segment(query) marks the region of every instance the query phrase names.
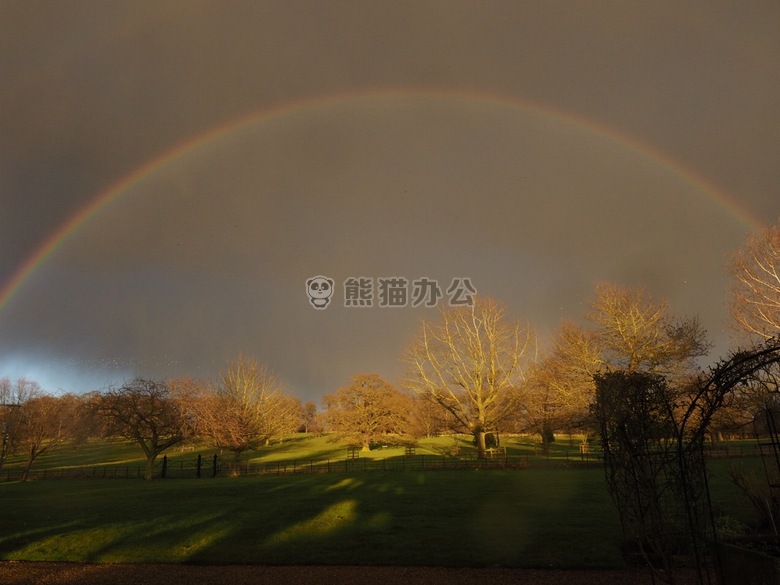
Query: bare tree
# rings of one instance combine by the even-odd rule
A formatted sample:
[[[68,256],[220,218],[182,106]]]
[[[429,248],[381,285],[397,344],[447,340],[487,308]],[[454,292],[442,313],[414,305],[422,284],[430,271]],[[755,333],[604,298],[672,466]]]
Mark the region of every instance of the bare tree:
[[[601,354],[602,364],[614,369],[655,373],[671,376],[684,375],[690,372],[696,358],[705,355],[709,349],[705,331],[701,327],[697,319],[678,319],[671,313],[666,302],[654,302],[642,289],[628,289],[609,283],[599,283],[596,288],[596,297],[586,318],[594,325],[593,335]]]
[[[555,335],[551,349],[532,372],[524,401],[526,424],[531,431],[541,434],[543,448],[547,449],[554,440],[554,431],[563,428],[570,430],[585,427],[594,390],[593,377],[602,365],[601,354],[592,334],[578,326],[570,323],[564,323]]]
[[[17,380],[12,382],[9,378],[5,377],[0,379],[0,404],[20,405],[33,397],[42,393],[42,389],[36,381],[23,377],[18,378]]]
[[[77,402],[63,397],[56,397],[39,392],[28,398],[21,406],[17,435],[18,445],[27,452],[27,459],[24,465],[21,481],[27,481],[33,464],[39,456],[52,450],[70,435],[77,417]]]
[[[0,378],[0,404],[12,404],[12,389],[11,381],[8,377]]]
[[[100,408],[107,420],[109,433],[135,440],[143,450],[147,460],[144,478],[149,481],[153,478],[154,466],[157,456],[170,447],[183,441],[192,431],[192,419],[185,415],[184,403],[172,398],[168,385],[164,382],[138,378],[117,389],[110,390],[102,396]]]
[[[20,436],[18,429],[21,419],[21,407],[29,400],[43,393],[38,383],[23,377],[13,382],[7,377],[0,378],[0,429],[2,433],[0,449],[0,470],[2,470],[8,452],[15,452],[19,446]]]
[[[301,406],[299,400],[285,394],[280,383],[270,370],[253,360],[240,356],[229,365],[216,388],[201,395],[197,402],[196,417],[199,432],[216,447],[231,450],[237,462],[241,454],[267,444],[273,439],[295,431],[301,423]]]
[[[485,455],[485,433],[497,430],[502,420],[510,416],[518,407],[518,390],[525,382],[527,371],[526,362],[535,357],[536,339],[531,327],[507,321],[504,308],[495,300],[478,296],[471,306],[444,308],[437,323],[423,322],[420,332],[408,350],[406,358],[410,372],[405,383],[408,388],[438,404],[449,412],[457,426],[455,430],[472,434],[475,438],[480,456]]]
[[[780,334],[780,222],[758,234],[752,234],[733,258],[730,269],[732,280],[730,299],[731,314],[740,328],[746,333],[766,339]]]
[[[665,302],[655,302],[642,289],[627,289],[611,283],[601,283],[596,286],[596,293],[586,317],[592,327],[586,328],[571,324],[564,324],[554,337],[553,345],[534,371],[525,402],[528,421],[531,429],[542,434],[543,445],[554,439],[553,430],[565,427],[590,426],[585,424],[589,416],[588,408],[595,396],[594,375],[608,371],[641,372],[666,376],[681,383],[695,371],[695,359],[706,354],[709,347],[706,336],[697,319],[681,319],[673,315]]]
[[[321,432],[322,428],[320,420],[320,414],[316,403],[312,401],[307,401],[302,408],[302,414],[301,429],[306,433],[317,432]]]
[[[415,438],[426,437],[431,437],[435,435],[445,433],[451,429],[451,416],[448,411],[435,402],[416,393],[413,398],[413,405],[410,414],[410,432]]]
[[[75,446],[81,446],[90,439],[105,436],[105,419],[102,415],[100,409],[102,394],[98,391],[93,391],[78,395],[70,394],[63,395],[61,399],[73,413],[73,421],[68,437],[73,440]]]
[[[399,391],[376,374],[361,374],[353,376],[352,384],[322,398],[326,409],[326,420],[332,429],[358,442],[364,451],[370,450],[371,443],[385,436],[392,434],[398,435],[407,433],[409,422],[409,414],[411,410],[411,398]]]

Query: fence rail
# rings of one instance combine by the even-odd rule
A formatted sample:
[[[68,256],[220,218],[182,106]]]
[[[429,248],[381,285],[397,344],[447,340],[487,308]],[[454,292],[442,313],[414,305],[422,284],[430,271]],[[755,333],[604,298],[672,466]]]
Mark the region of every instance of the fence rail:
[[[349,456],[339,459],[303,459],[262,462],[234,463],[224,460],[216,455],[197,455],[197,459],[169,461],[167,456],[160,457],[155,465],[154,478],[174,479],[250,476],[369,472],[374,471],[414,471],[494,469],[520,469],[537,465],[560,464],[601,464],[601,452],[597,451],[568,450],[564,452],[544,453],[539,450],[533,453],[519,455],[495,454],[491,457],[478,459],[475,455],[448,455],[418,454],[380,458],[370,458]],[[145,464],[131,465],[103,465],[38,469],[34,467],[28,474],[29,480],[60,479],[138,479],[144,477]],[[757,444],[753,445],[710,445],[705,448],[706,457],[714,459],[767,456],[773,454],[766,445]],[[19,481],[22,475],[22,468],[5,466],[0,475],[0,481]]]

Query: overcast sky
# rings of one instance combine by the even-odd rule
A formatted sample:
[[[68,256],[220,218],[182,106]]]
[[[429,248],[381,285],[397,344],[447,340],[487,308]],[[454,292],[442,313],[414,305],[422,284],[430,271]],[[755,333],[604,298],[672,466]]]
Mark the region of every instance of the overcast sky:
[[[400,355],[424,318],[435,318],[453,280],[467,278],[478,292],[504,301],[512,318],[530,322],[545,340],[564,319],[580,321],[598,280],[643,287],[682,316],[699,316],[715,345],[712,362],[729,347],[726,262],[751,231],[780,218],[780,3],[768,2],[331,2],[32,2],[0,0],[0,284],[7,297],[0,307],[0,376],[31,376],[49,390],[84,391],[120,383],[128,377],[187,375],[213,378],[239,351],[271,366],[299,398],[316,400],[346,384],[353,373],[377,373],[395,382],[401,373]],[[444,293],[437,306],[380,307],[378,280],[390,277],[437,282]],[[101,197],[107,202],[81,223],[12,291],[13,279],[50,237]],[[345,307],[345,281],[353,277],[374,279],[374,308]],[[335,290],[325,310],[311,306],[304,283],[318,274],[334,279]]]

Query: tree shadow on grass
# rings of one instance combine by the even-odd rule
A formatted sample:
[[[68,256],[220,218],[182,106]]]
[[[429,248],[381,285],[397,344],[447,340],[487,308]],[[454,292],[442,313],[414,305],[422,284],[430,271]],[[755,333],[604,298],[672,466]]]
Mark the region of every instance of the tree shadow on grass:
[[[83,524],[79,521],[71,521],[55,523],[42,527],[10,533],[6,532],[0,536],[0,560],[43,560],[48,559],[51,552],[47,543],[51,543],[62,536],[78,528]]]
[[[508,471],[377,472],[299,476],[154,482],[64,483],[54,511],[44,509],[24,529],[0,541],[2,558],[16,558],[103,562],[163,562],[209,564],[235,563],[258,564],[327,564],[542,567],[620,567],[620,527],[604,486],[601,469],[555,469]],[[18,528],[30,512],[22,510],[13,522]],[[47,517],[52,513],[60,514],[52,523]]]
[[[315,439],[303,436],[288,438],[283,442],[260,448],[256,451],[244,455],[245,461],[253,465],[275,464],[282,461],[315,462],[324,461],[328,459],[344,459],[347,455],[347,444],[330,437],[319,437]]]
[[[274,506],[273,493],[267,493],[268,501],[241,516],[224,538],[190,557],[193,562],[217,563],[232,557],[237,562],[279,564],[329,564],[548,567],[620,567],[620,528],[600,477],[594,480],[591,469],[580,483],[564,470],[551,470],[544,473],[455,471],[438,473],[370,473],[328,477],[326,481],[300,482],[285,491],[285,507]]]

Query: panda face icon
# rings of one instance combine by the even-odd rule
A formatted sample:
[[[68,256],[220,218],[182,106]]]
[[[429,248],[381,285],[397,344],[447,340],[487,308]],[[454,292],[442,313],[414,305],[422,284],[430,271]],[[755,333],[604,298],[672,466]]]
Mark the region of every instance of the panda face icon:
[[[315,309],[325,309],[329,303],[333,294],[334,284],[334,280],[324,276],[317,276],[306,280],[306,291],[310,302]]]

